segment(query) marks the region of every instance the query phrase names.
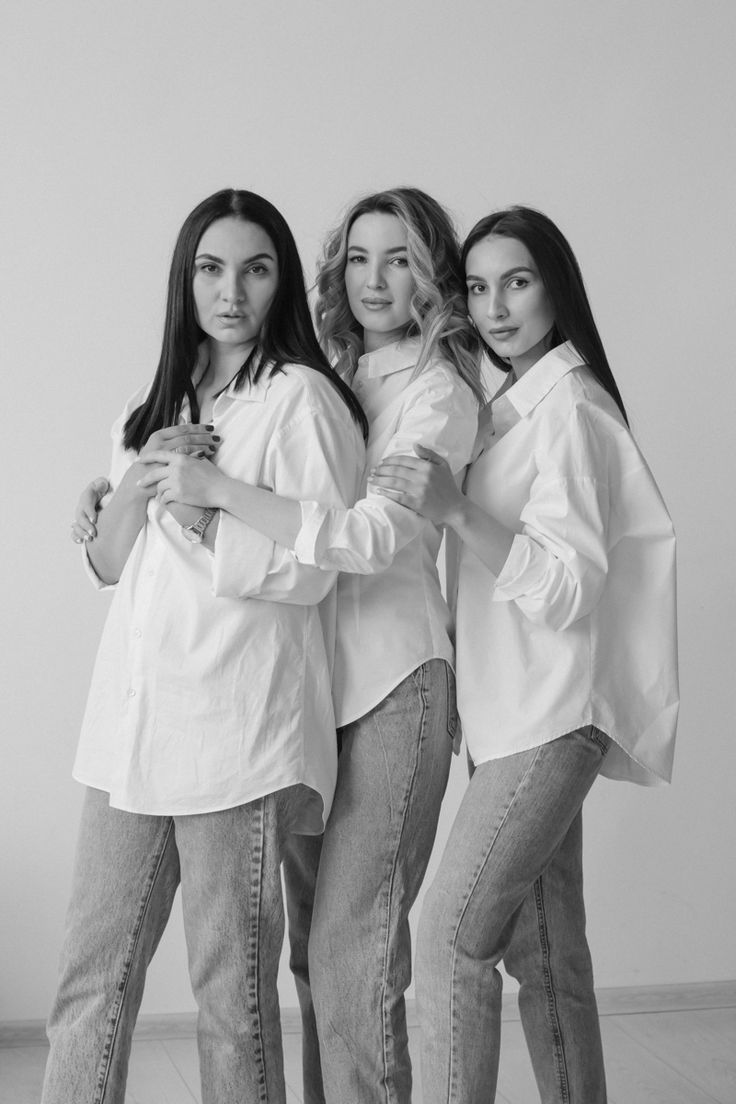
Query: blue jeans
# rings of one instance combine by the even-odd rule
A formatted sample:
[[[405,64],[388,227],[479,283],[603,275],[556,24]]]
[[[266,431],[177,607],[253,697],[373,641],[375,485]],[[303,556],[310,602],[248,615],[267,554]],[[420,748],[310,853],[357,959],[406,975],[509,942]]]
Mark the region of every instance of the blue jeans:
[[[430,660],[404,679],[383,702],[363,717],[341,729],[336,797],[319,854],[316,841],[292,839],[285,861],[292,961],[304,1019],[305,1104],[408,1104],[411,1097],[411,1064],[409,1059],[404,994],[411,978],[411,949],[408,915],[424,876],[435,838],[438,816],[447,781],[456,724],[454,676],[444,660]],[[308,902],[318,862],[307,964],[304,955],[310,923]],[[315,1045],[315,1031],[319,1037],[319,1057]]]
[[[142,996],[146,971],[166,925],[178,883],[182,885],[182,900],[191,982],[198,1006],[198,1041],[203,1104],[232,1104],[237,1100],[283,1104],[285,1097],[277,977],[284,922],[280,874],[281,840],[288,830],[293,787],[226,811],[172,818],[134,814],[109,807],[107,793],[88,789],[83,811],[70,906],[68,911],[58,992],[48,1023],[50,1049],[43,1094],[43,1104],[123,1104],[132,1033]]]
[[[586,939],[582,884],[582,802],[597,775],[609,744],[609,738],[590,725],[533,750],[480,764],[473,773],[435,879],[426,896],[419,927],[417,954],[417,995],[422,1034],[422,1075],[425,1104],[475,1104],[495,1099],[501,1031],[501,978],[497,967],[500,960],[520,984],[520,1014],[543,1104],[606,1104],[606,1087],[591,961]]]

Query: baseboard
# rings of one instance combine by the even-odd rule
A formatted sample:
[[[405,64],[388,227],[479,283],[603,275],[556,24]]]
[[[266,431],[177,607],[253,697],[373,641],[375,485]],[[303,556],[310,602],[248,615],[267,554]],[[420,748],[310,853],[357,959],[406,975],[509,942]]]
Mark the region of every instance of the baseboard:
[[[736,981],[690,983],[669,985],[604,988],[596,991],[600,1015],[605,1016],[700,1010],[736,1007]],[[195,1014],[170,1014],[166,1015],[141,1015],[136,1026],[135,1035],[136,1040],[156,1041],[194,1037],[196,1030]],[[0,1022],[0,1048],[46,1045],[45,1022],[38,1020]],[[294,1007],[287,1007],[282,1010],[282,1029],[285,1034],[299,1033],[301,1029],[299,1010]],[[517,996],[514,992],[503,997],[503,1020],[519,1020]],[[410,1028],[417,1025],[415,1002],[410,999],[407,1003],[407,1018]]]

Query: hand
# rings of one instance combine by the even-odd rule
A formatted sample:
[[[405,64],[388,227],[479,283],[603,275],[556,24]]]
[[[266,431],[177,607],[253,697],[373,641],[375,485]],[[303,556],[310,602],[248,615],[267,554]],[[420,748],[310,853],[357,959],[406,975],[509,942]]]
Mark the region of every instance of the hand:
[[[84,489],[75,508],[74,520],[71,526],[71,536],[74,542],[78,544],[85,543],[95,539],[97,534],[96,523],[102,497],[111,491],[109,481],[104,477],[98,477],[88,484]]]
[[[165,450],[185,454],[195,454],[201,452],[209,457],[213,455],[221,438],[211,433],[214,427],[210,425],[190,424],[178,424],[173,426],[163,428],[152,433],[138,455],[141,458],[149,456],[152,452]]]
[[[398,455],[384,458],[370,474],[369,481],[373,489],[438,524],[449,524],[451,518],[462,504],[464,497],[456,484],[454,475],[446,461],[435,452],[420,445],[414,445],[416,456],[404,456]]]
[[[203,508],[221,505],[217,500],[217,490],[226,478],[205,455],[187,455],[171,451],[159,450],[140,457],[139,464],[149,469],[138,481],[138,486],[150,492],[166,505],[173,503],[184,504]]]

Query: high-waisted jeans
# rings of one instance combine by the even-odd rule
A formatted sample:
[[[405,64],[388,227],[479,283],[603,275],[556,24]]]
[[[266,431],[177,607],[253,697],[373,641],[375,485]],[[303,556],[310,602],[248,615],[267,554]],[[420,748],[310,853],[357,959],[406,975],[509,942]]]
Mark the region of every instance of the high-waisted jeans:
[[[543,1104],[605,1104],[606,1094],[601,1043],[590,956],[586,939],[582,884],[582,802],[600,769],[609,738],[590,725],[532,750],[480,764],[474,772],[450,834],[438,872],[424,902],[417,941],[416,985],[422,1036],[422,1079],[425,1104],[490,1104],[495,1095],[501,1034],[501,978],[497,967],[500,961],[520,983],[519,1004],[522,1022]]]
[[[277,977],[284,922],[280,873],[281,841],[288,831],[293,787],[226,811],[177,817],[146,816],[110,808],[107,793],[88,789],[84,806],[62,956],[59,989],[48,1024],[50,1049],[43,1094],[43,1104],[123,1104],[132,1033],[142,996],[146,970],[165,927],[177,887],[180,881],[191,982],[198,1006],[198,1038],[203,1104],[232,1104],[236,1101],[284,1104],[285,1094]]]
[[[302,1008],[304,1031],[305,1104],[409,1104],[411,1097],[411,1064],[409,1060],[404,994],[411,978],[411,949],[408,916],[421,884],[434,842],[440,806],[446,786],[456,725],[454,675],[444,660],[432,660],[415,669],[377,708],[341,730],[336,797],[320,851],[319,840],[293,836],[285,858],[292,963]],[[314,899],[310,938],[310,902]]]

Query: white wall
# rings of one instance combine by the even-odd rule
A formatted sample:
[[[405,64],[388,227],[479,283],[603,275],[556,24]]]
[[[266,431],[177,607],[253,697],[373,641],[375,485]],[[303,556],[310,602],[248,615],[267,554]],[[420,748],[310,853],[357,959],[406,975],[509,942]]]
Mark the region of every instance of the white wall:
[[[586,859],[590,933],[601,986],[735,978],[736,909],[732,880],[735,750],[731,693],[734,683],[734,358],[729,327],[734,320],[734,38],[736,10],[730,0],[526,1],[511,5],[488,0],[403,0],[280,2],[169,0],[116,4],[101,0],[6,0],[1,98],[10,142],[0,179],[2,348],[2,612],[0,1020],[44,1017],[52,994],[81,794],[69,773],[105,602],[84,581],[67,531],[77,490],[108,463],[108,427],[133,388],[152,373],[157,354],[168,258],[179,223],[197,201],[221,186],[249,187],[270,197],[290,219],[310,268],[323,232],[350,198],[377,187],[416,182],[451,206],[463,231],[492,207],[519,200],[541,207],[561,224],[577,250],[605,341],[638,436],[674,515],[680,539],[680,611],[683,711],[675,783],[655,793],[601,781],[589,801]],[[179,920],[173,922],[152,969],[144,1011],[173,1012],[191,1008]],[[443,815],[443,834],[464,786],[458,763]],[[296,1003],[287,979],[282,1001]]]

